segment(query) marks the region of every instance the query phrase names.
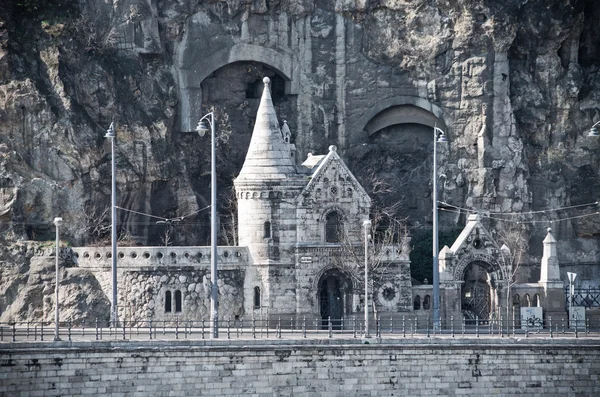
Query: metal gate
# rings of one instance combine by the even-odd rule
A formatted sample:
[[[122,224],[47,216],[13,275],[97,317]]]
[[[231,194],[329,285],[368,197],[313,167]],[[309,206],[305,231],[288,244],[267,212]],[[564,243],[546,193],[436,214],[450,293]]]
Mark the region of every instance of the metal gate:
[[[479,283],[474,283],[472,284],[467,284],[463,287],[462,304],[462,311],[465,318],[474,320],[478,318],[481,323],[487,323],[490,318],[490,289],[488,285],[483,285]]]

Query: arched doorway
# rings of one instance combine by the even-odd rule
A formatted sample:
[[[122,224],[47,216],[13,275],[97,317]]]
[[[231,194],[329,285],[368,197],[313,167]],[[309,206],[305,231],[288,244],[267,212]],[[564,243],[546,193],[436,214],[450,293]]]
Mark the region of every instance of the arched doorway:
[[[488,270],[492,267],[488,263],[481,261],[475,261],[470,263],[465,267],[464,274],[464,281],[461,291],[461,310],[466,320],[479,320],[480,324],[488,324],[494,317],[498,311],[497,308],[498,300],[496,286],[496,281],[493,274]]]
[[[341,320],[346,314],[351,312],[352,304],[352,284],[350,280],[347,276],[337,269],[332,269],[327,271],[322,275],[318,284],[318,294],[319,310],[322,321],[322,326],[325,330],[329,324],[329,319],[331,319],[332,329],[341,329],[342,324]]]

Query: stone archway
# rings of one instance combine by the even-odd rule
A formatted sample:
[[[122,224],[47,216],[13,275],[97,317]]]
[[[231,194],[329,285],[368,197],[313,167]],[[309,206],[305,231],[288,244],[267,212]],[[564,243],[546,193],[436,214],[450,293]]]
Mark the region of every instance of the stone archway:
[[[460,303],[463,316],[467,322],[473,322],[478,320],[480,324],[488,324],[496,318],[499,312],[498,283],[493,267],[490,263],[480,260],[470,261],[465,267],[463,271]]]
[[[330,318],[333,329],[341,329],[342,324],[341,319],[347,314],[351,313],[352,307],[352,283],[348,276],[337,269],[331,269],[324,272],[319,279],[317,291],[317,298],[320,316],[322,320],[322,328],[327,330],[329,323]]]
[[[182,51],[177,58],[178,62],[178,76],[180,89],[181,131],[194,131],[197,123],[202,116],[201,108],[203,97],[201,83],[210,75],[217,70],[227,65],[238,62],[256,62],[261,63],[275,70],[285,81],[285,94],[298,94],[298,72],[293,69],[293,56],[289,51],[275,50],[257,45],[245,43],[237,43],[229,47],[210,53],[205,53],[192,46],[183,46],[187,49]]]

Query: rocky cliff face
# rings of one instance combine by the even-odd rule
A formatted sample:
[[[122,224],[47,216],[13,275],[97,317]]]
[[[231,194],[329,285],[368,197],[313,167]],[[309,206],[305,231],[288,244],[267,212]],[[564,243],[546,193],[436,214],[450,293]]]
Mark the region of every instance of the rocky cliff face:
[[[48,240],[54,238],[53,217],[65,218],[65,239],[76,245],[106,242],[110,193],[110,145],[103,136],[111,121],[117,123],[117,164],[118,206],[167,218],[195,213],[209,204],[210,143],[192,131],[202,114],[215,110],[218,135],[218,168],[221,214],[227,219],[226,197],[245,156],[258,103],[260,78],[270,75],[279,119],[287,119],[301,159],[309,152],[325,152],[328,145],[335,144],[364,185],[383,202],[402,202],[399,215],[407,217],[413,234],[429,233],[433,142],[431,124],[436,123],[447,131],[451,144],[439,148],[440,199],[460,207],[490,212],[528,212],[595,202],[600,194],[600,139],[586,138],[586,130],[600,118],[600,42],[596,26],[600,16],[600,6],[595,0],[440,0],[241,1],[55,0],[43,4],[14,1],[0,11],[0,233],[7,246],[21,240]],[[169,230],[151,218],[119,210],[120,236],[140,244],[207,244],[207,212],[199,212]],[[600,217],[589,216],[554,222],[562,263],[591,263],[600,261]],[[548,221],[587,214],[598,207],[584,207],[565,211],[538,213],[524,219],[538,222],[527,226],[533,263],[541,256],[541,242]],[[440,218],[444,230],[463,226],[465,213],[446,212]]]

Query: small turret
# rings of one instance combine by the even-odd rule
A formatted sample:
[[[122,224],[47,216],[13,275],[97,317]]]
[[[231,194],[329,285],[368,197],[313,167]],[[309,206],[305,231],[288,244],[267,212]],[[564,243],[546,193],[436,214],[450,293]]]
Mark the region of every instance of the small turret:
[[[249,148],[244,163],[237,180],[263,180],[286,179],[295,175],[296,171],[293,159],[290,154],[289,143],[285,142],[277,119],[270,92],[270,79],[267,77],[263,78],[264,87]]]

